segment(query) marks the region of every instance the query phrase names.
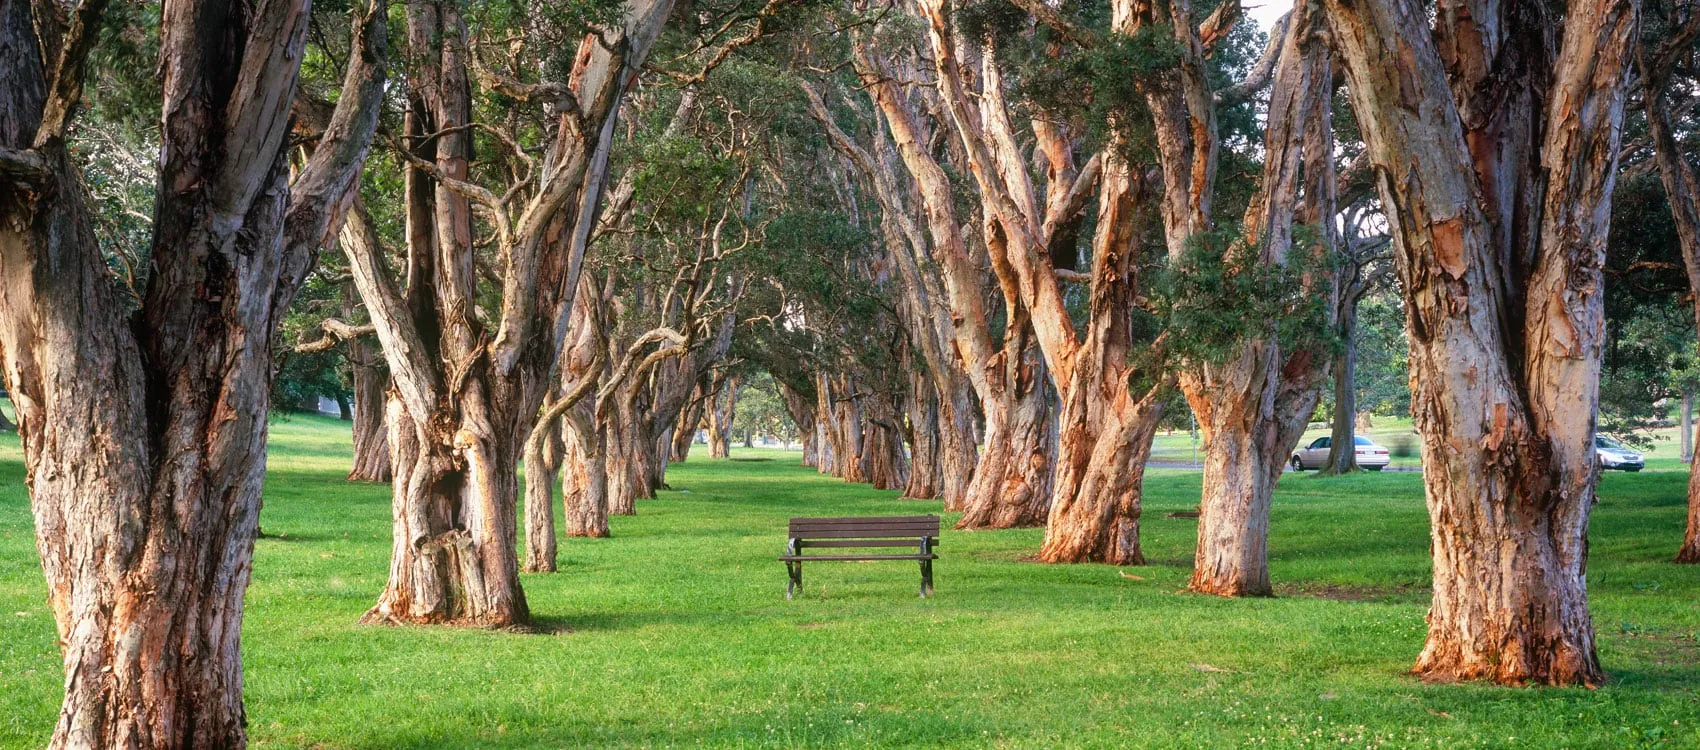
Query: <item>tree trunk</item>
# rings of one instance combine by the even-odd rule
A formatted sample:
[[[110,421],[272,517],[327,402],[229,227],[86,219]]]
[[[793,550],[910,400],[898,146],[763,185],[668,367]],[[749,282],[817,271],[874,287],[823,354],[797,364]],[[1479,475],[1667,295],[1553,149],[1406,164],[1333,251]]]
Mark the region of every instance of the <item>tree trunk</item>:
[[[556,572],[557,545],[554,515],[554,494],[556,479],[560,474],[564,450],[558,418],[552,418],[537,425],[532,439],[527,440],[524,458],[524,500],[527,555],[523,565],[524,572]]]
[[[703,420],[707,398],[702,394],[700,384],[698,390],[683,412],[674,429],[670,451],[670,462],[676,463],[686,461]]]
[[[1683,564],[1700,564],[1700,471],[1696,471],[1694,465],[1700,465],[1700,462],[1691,462],[1691,466],[1688,487],[1687,519],[1685,537],[1674,561]]]
[[[803,393],[776,378],[780,385],[780,389],[784,404],[788,414],[796,426],[802,450],[802,466],[813,467],[818,464],[817,449],[817,433],[813,400]]]
[[[1338,328],[1342,333],[1341,350],[1335,355],[1333,364],[1334,402],[1331,424],[1330,453],[1321,473],[1325,475],[1340,475],[1359,470],[1356,462],[1355,429],[1357,418],[1355,372],[1357,355],[1355,322],[1356,310],[1355,305],[1342,310],[1343,316]]]
[[[452,624],[501,628],[526,622],[530,613],[518,581],[514,513],[515,467],[500,460],[515,451],[490,448],[492,439],[472,431],[478,421],[469,418],[451,437],[436,433],[413,422],[399,399],[392,399],[389,411],[389,433],[395,477],[393,488],[396,509],[389,584],[362,622],[400,624]]]
[[[908,485],[910,471],[909,462],[904,449],[903,431],[900,425],[901,409],[889,392],[867,393],[855,406],[863,415],[859,420],[864,434],[858,442],[862,455],[860,462],[864,467],[866,481],[877,489],[888,490],[902,490]]]
[[[1693,393],[1684,391],[1682,398],[1680,431],[1681,435],[1680,460],[1684,463],[1692,463],[1694,454],[1694,444]]]
[[[739,382],[736,375],[725,379],[720,389],[713,394],[707,409],[708,436],[711,458],[725,459],[729,457],[729,448]]]
[[[1197,416],[1205,451],[1203,485],[1194,571],[1188,587],[1193,591],[1224,596],[1269,596],[1273,593],[1268,574],[1267,551],[1269,512],[1274,488],[1320,394],[1300,372],[1288,372],[1286,383],[1275,369],[1282,352],[1271,342],[1257,342],[1244,346],[1240,359],[1212,369],[1210,390],[1188,388],[1188,400]],[[1288,368],[1302,371],[1306,364]]]
[[[1054,396],[1042,355],[1029,332],[1006,341],[1004,352],[1017,354],[1007,360],[999,379],[1002,389],[981,399],[986,421],[984,446],[972,484],[966,495],[968,501],[956,529],[1000,529],[1045,526],[1053,505],[1053,475],[1060,467],[1058,456],[1060,446],[1053,407]]]
[[[1116,565],[1144,565],[1140,540],[1143,473],[1162,410],[1162,389],[1156,387],[1139,399],[1128,390],[1125,357],[1082,356],[1062,394],[1056,479],[1044,542],[1037,559],[1051,563],[1095,562]],[[1105,258],[1094,263],[1115,263],[1114,259]]]
[[[1411,342],[1413,413],[1424,440],[1425,482],[1433,535],[1434,585],[1427,642],[1413,671],[1426,679],[1598,685],[1602,680],[1586,593],[1587,528],[1596,479],[1594,440],[1604,311],[1599,289],[1622,124],[1626,71],[1635,36],[1637,8],[1621,0],[1576,0],[1558,25],[1525,6],[1495,14],[1442,13],[1432,34],[1423,8],[1412,0],[1364,4],[1326,1],[1350,86],[1351,102],[1377,172],[1396,250]],[[1499,198],[1523,182],[1537,185],[1535,222],[1525,227]],[[1543,47],[1555,27],[1563,34],[1557,53]],[[1517,65],[1515,78],[1504,77],[1503,64]]]
[[[100,1],[37,11],[21,0],[0,0],[0,68],[8,76],[0,110],[0,352],[19,423],[39,551],[66,672],[65,692],[51,747],[244,747],[246,740],[240,649],[243,608],[260,508],[274,336],[351,181],[361,168],[375,126],[386,54],[382,6],[364,9],[354,34],[354,58],[330,127],[290,186],[285,134],[307,27],[305,5],[267,2],[230,7],[193,0],[168,0],[162,7],[160,74],[164,100],[152,244],[141,305],[120,300],[96,240],[81,180],[64,140],[80,99],[84,62],[103,25]]]
[[[904,496],[916,499],[931,499],[939,496],[942,474],[939,452],[940,434],[938,397],[930,379],[915,369],[911,361],[905,401],[906,420],[904,434],[909,447],[910,469],[909,483],[904,490]]]
[[[352,481],[385,482],[392,478],[385,414],[386,394],[389,380],[387,370],[381,365],[382,355],[359,339],[349,341],[349,356],[353,369],[354,417],[352,429],[353,439],[353,466],[347,478]]]
[[[608,513],[614,515],[636,515],[636,500],[654,497],[649,485],[649,451],[641,432],[639,421],[641,417],[624,405],[615,407],[602,428],[608,507]]]
[[[610,513],[606,457],[603,447],[603,438],[595,423],[591,406],[585,405],[566,421],[566,466],[563,485],[567,535],[571,537],[589,537],[604,538],[610,536],[608,517]]]

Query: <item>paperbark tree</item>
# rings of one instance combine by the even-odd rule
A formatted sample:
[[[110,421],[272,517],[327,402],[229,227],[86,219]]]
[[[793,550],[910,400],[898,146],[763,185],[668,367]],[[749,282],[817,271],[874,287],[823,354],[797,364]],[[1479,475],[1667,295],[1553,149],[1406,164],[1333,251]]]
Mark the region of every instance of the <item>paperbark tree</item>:
[[[1319,400],[1329,361],[1321,345],[1301,341],[1281,342],[1273,322],[1234,332],[1223,353],[1180,357],[1179,384],[1197,418],[1206,453],[1194,571],[1189,586],[1192,591],[1228,596],[1266,596],[1272,593],[1267,564],[1268,515],[1274,487]],[[1305,296],[1327,298],[1330,313],[1339,294],[1327,260],[1334,251],[1335,194],[1331,113],[1332,71],[1319,8],[1303,0],[1294,7],[1273,74],[1262,181],[1244,220],[1243,240],[1250,253],[1242,262],[1231,242],[1219,260],[1227,266],[1250,261],[1258,269],[1279,269],[1308,254],[1314,261],[1304,281]],[[1158,8],[1141,22],[1169,25],[1183,51],[1178,69],[1179,85],[1149,89],[1145,95],[1153,116],[1164,185],[1161,203],[1170,263],[1182,263],[1210,230],[1218,141],[1214,95],[1207,83],[1202,35],[1184,1]],[[1317,241],[1309,248],[1295,247],[1293,226],[1302,193],[1307,223]],[[1200,332],[1173,332],[1191,338]]]
[[[739,380],[735,375],[724,379],[720,382],[719,387],[711,396],[711,400],[706,410],[710,453],[711,458],[729,458],[729,449],[733,419],[739,385]]]
[[[1319,473],[1326,475],[1340,475],[1358,470],[1355,441],[1359,418],[1357,403],[1358,309],[1363,297],[1371,291],[1384,286],[1388,273],[1390,239],[1384,235],[1372,237],[1363,236],[1361,229],[1365,212],[1362,206],[1354,206],[1343,212],[1342,224],[1345,230],[1339,239],[1338,295],[1335,308],[1335,332],[1339,347],[1335,355],[1332,370],[1335,388],[1329,457]]]
[[[1594,441],[1603,330],[1601,275],[1638,8],[1632,0],[1572,0],[1561,12],[1536,4],[1442,3],[1431,29],[1425,9],[1410,0],[1356,3],[1327,0],[1336,44],[1390,222],[1408,318],[1415,421],[1424,441],[1425,484],[1433,535],[1434,587],[1427,642],[1413,672],[1427,679],[1598,685],[1602,680],[1586,593],[1587,526],[1596,480]]]
[[[586,244],[599,211],[616,114],[671,10],[671,0],[644,0],[625,7],[619,21],[584,36],[567,82],[526,83],[480,61],[455,3],[415,0],[408,7],[409,44],[415,65],[403,144],[396,150],[407,162],[408,269],[405,293],[395,287],[368,221],[351,221],[344,237],[355,281],[374,323],[394,382],[389,410],[395,517],[389,584],[364,621],[378,623],[434,623],[497,627],[525,624],[529,613],[518,579],[515,530],[516,475],[524,442],[554,378]],[[472,121],[470,78],[475,68],[482,85],[525,104],[552,106],[556,125],[540,166],[507,133]],[[524,170],[499,194],[480,185],[469,171],[474,126],[501,140]],[[494,231],[499,266],[499,307],[480,316],[473,209]]]
[[[608,522],[609,508],[606,459],[604,448],[605,437],[596,414],[602,403],[595,393],[562,412],[561,428],[564,441],[563,503],[567,536],[607,538],[610,534]],[[601,382],[607,344],[604,324],[590,274],[586,274],[581,283],[570,326],[572,340],[564,355],[563,372],[564,389],[570,392],[586,383]],[[546,421],[540,428],[548,429]]]
[[[355,481],[383,482],[392,479],[385,413],[386,393],[389,385],[388,374],[382,362],[382,353],[362,340],[350,341],[348,356],[352,369],[353,393],[353,464],[347,479]]]
[[[947,0],[929,0],[921,6],[928,23],[932,59],[944,107],[966,153],[985,216],[988,253],[1002,283],[1031,316],[1031,328],[1061,400],[1056,474],[1044,545],[1039,554],[1040,561],[1141,564],[1144,560],[1139,544],[1140,490],[1144,465],[1160,417],[1165,378],[1140,371],[1135,360],[1132,312],[1139,294],[1139,268],[1134,262],[1143,176],[1125,159],[1121,131],[1112,127],[1112,143],[1083,167],[1076,165],[1072,138],[1062,124],[1034,118],[1035,149],[1044,159],[1046,181],[1042,195],[1029,179],[1007,108],[1002,72],[990,37],[975,61],[961,53]],[[1099,206],[1093,244],[1086,330],[1079,331],[1065,304],[1054,241],[1064,235],[1089,198],[1092,185],[1098,185]],[[977,68],[977,93],[966,77]]]
[[[1010,528],[1041,525],[1049,506],[1056,446],[1045,364],[1034,339],[1027,307],[998,262],[991,264],[1006,305],[1003,341],[994,341],[983,294],[989,280],[971,256],[949,178],[931,150],[915,102],[900,89],[892,60],[879,54],[867,40],[857,36],[853,46],[858,75],[875,106],[891,142],[872,151],[865,169],[878,194],[889,194],[886,217],[900,228],[919,268],[919,248],[927,246],[940,279],[923,304],[931,311],[933,351],[928,360],[936,376],[962,372],[978,399],[985,421],[984,446],[960,505],[963,514],[957,528]],[[960,384],[947,380],[937,385],[941,398],[941,436],[956,435],[956,443],[973,439],[973,416]],[[899,156],[917,191],[927,232],[925,239],[895,198],[898,189],[882,154],[893,151]],[[858,162],[847,138],[833,137],[834,144]],[[945,342],[953,343],[961,366],[944,358]],[[917,292],[929,288],[922,277],[904,286]],[[945,465],[947,476],[960,476],[960,462]],[[900,253],[893,253],[901,273],[910,269]],[[945,459],[961,454],[946,447]]]
[[[1666,37],[1656,43],[1649,42],[1642,44],[1639,58],[1641,97],[1658,170],[1672,213],[1691,290],[1700,290],[1700,175],[1677,139],[1670,101],[1678,65],[1693,54],[1696,40],[1700,38],[1700,11],[1689,10],[1686,19],[1678,19]],[[1687,495],[1688,507],[1685,537],[1674,562],[1700,565],[1700,472],[1693,469],[1691,464]],[[1700,321],[1700,296],[1692,296],[1696,318]],[[1684,417],[1689,413],[1689,397],[1684,395]],[[1693,436],[1685,432],[1683,439],[1689,441]]]
[[[879,233],[897,271],[897,287],[901,292],[911,334],[936,397],[937,495],[943,498],[946,510],[962,510],[974,504],[972,492],[979,460],[974,427],[974,388],[954,345],[959,335],[989,349],[990,336],[974,331],[953,332],[952,308],[944,299],[944,286],[928,257],[928,245],[903,198],[897,173],[889,158],[890,144],[881,134],[870,151],[839,128],[815,87],[803,84],[812,114],[833,144],[870,186],[883,215]],[[898,93],[884,88],[875,95],[876,103],[891,107],[907,127],[915,118]],[[958,308],[978,320],[964,320],[961,325],[974,328],[986,323],[982,303],[965,300]],[[951,266],[953,272],[976,278],[980,272],[962,263]],[[871,50],[863,55],[871,71],[874,61]],[[967,294],[967,284],[960,284],[957,292]],[[929,170],[928,179],[936,188],[935,175]],[[961,250],[960,229],[954,247]],[[916,154],[910,159],[931,159],[926,155]],[[1008,452],[1000,443],[997,454]]]
[[[697,435],[703,424],[703,417],[707,402],[704,385],[700,382],[686,406],[675,426],[670,454],[670,463],[679,463],[688,460],[688,455]]]
[[[0,334],[7,385],[17,407],[38,545],[63,654],[66,690],[52,747],[240,747],[246,744],[240,653],[242,614],[258,520],[275,334],[362,167],[378,115],[387,52],[382,1],[359,12],[342,96],[325,134],[291,185],[285,135],[308,23],[305,3],[261,2],[232,7],[198,0],[166,0],[161,23],[162,140],[147,283],[138,308],[123,300],[100,252],[82,184],[64,138],[81,96],[83,67],[101,26],[104,2],[85,2],[68,7],[0,0],[0,66],[9,78],[0,99]]]
[[[909,447],[909,481],[904,490],[904,496],[916,499],[929,499],[941,496],[945,470],[940,459],[941,441],[939,397],[923,366],[908,356],[910,360],[906,368],[909,373],[904,405],[905,409],[904,438]]]
[[[778,383],[787,413],[797,427],[802,453],[801,464],[806,467],[815,467],[819,463],[817,443],[818,433],[813,406],[815,400],[810,393],[812,386],[804,389],[776,375],[774,380]]]

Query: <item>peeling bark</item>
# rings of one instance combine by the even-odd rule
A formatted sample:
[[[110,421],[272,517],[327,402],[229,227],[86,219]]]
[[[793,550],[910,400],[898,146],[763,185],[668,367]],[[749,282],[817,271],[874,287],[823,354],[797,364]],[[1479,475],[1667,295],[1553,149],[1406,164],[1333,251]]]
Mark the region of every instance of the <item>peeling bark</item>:
[[[921,6],[928,23],[933,65],[943,107],[958,137],[980,193],[988,257],[1005,295],[1026,320],[1063,408],[1057,424],[1055,478],[1040,561],[1133,564],[1144,562],[1138,539],[1142,470],[1158,420],[1165,381],[1134,370],[1132,317],[1139,282],[1138,266],[1133,261],[1143,179],[1137,169],[1125,162],[1120,144],[1113,142],[1084,167],[1075,165],[1073,137],[1060,124],[1034,120],[1035,151],[1043,155],[1046,178],[1042,198],[1029,177],[1006,104],[1002,72],[990,39],[978,50],[964,50],[951,26],[949,0],[927,0]],[[1052,244],[1070,234],[1094,182],[1100,186],[1086,329],[1080,332],[1064,300],[1054,259],[1067,256]],[[978,68],[977,92],[966,75]],[[996,426],[988,406],[988,439]]]
[[[1267,560],[1269,511],[1276,483],[1320,398],[1328,361],[1317,347],[1300,342],[1288,352],[1271,332],[1250,337],[1224,362],[1187,362],[1178,380],[1198,421],[1205,449],[1203,488],[1191,591],[1227,596],[1271,596]],[[1292,253],[1309,252],[1322,269],[1334,251],[1334,145],[1330,120],[1333,77],[1326,40],[1318,34],[1322,22],[1315,7],[1302,0],[1294,10],[1273,82],[1265,138],[1265,166],[1261,185],[1246,214],[1246,235],[1259,251],[1258,263],[1283,265]],[[1294,247],[1292,228],[1302,189],[1312,228],[1320,240],[1315,248]],[[1310,294],[1338,296],[1333,272],[1318,270],[1309,279]],[[1172,235],[1193,230],[1191,222],[1168,223],[1171,247],[1183,246]],[[1193,213],[1203,213],[1196,205],[1208,198],[1192,195]],[[1164,150],[1166,160],[1185,159],[1180,153]],[[1171,98],[1171,112],[1184,109]]]
[[[265,1],[233,7],[193,0],[166,0],[161,11],[162,142],[147,287],[138,309],[120,299],[95,237],[86,195],[64,139],[80,98],[84,62],[102,24],[102,1],[59,7],[0,0],[0,66],[9,78],[0,99],[0,246],[0,358],[18,416],[37,540],[66,672],[65,693],[51,747],[243,747],[247,742],[240,655],[243,598],[249,579],[260,506],[274,337],[364,162],[379,110],[387,48],[381,2],[358,14],[343,98],[293,186],[288,181],[285,139],[307,24],[305,4]]]
[[[1594,441],[1603,322],[1601,274],[1638,7],[1623,0],[1577,0],[1556,24],[1537,7],[1444,6],[1431,37],[1422,7],[1406,0],[1357,5],[1327,0],[1336,42],[1391,226],[1411,342],[1413,413],[1423,438],[1426,492],[1433,530],[1434,586],[1427,642],[1413,671],[1424,679],[1598,685],[1602,680],[1586,593],[1587,524],[1596,482]],[[1528,215],[1504,212],[1512,185],[1533,184],[1539,210]],[[1547,51],[1550,29],[1563,34],[1557,49]]]
[[[1007,310],[1003,342],[993,341],[983,294],[989,279],[970,255],[948,176],[933,155],[914,103],[904,96],[889,68],[896,62],[878,55],[866,40],[858,39],[854,47],[857,70],[891,137],[868,156],[851,158],[868,163],[864,170],[886,198],[886,213],[903,235],[903,243],[888,238],[888,246],[907,244],[912,255],[893,251],[900,272],[917,277],[904,285],[915,299],[917,329],[933,342],[922,349],[938,382],[946,480],[959,479],[972,464],[971,480],[961,490],[946,484],[946,509],[965,512],[957,528],[1001,528],[1037,525],[1050,502],[1050,481],[1055,457],[1050,401],[1044,397],[1043,371],[1033,366],[1038,354],[1022,298],[1008,283],[999,283]],[[900,201],[883,153],[895,151],[919,194],[932,263],[920,264],[926,241]],[[970,392],[977,398],[988,423],[978,461],[970,463],[974,421]],[[924,265],[937,269],[935,280],[911,270]],[[850,154],[846,138],[837,137],[834,143]],[[1000,282],[1008,281],[994,263]]]

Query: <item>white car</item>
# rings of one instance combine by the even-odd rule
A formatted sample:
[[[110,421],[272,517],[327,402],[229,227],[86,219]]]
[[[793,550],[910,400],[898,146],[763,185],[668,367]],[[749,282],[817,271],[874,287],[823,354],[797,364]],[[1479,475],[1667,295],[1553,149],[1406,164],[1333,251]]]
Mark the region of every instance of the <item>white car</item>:
[[[1602,469],[1613,469],[1631,472],[1637,472],[1645,468],[1644,457],[1639,453],[1630,449],[1612,438],[1602,435],[1596,435],[1595,440],[1597,462]]]
[[[1290,464],[1295,471],[1303,471],[1307,469],[1317,469],[1326,464],[1330,451],[1331,437],[1322,437],[1315,440],[1307,446],[1299,449],[1292,456]],[[1355,442],[1356,463],[1359,467],[1373,471],[1380,471],[1390,463],[1389,451],[1365,437],[1356,435]]]

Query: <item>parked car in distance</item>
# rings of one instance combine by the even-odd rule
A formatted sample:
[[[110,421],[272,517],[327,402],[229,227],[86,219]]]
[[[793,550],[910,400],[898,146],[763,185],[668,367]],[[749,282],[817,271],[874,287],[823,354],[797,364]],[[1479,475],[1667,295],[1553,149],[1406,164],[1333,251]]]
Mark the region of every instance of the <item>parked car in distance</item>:
[[[1597,461],[1602,469],[1613,469],[1637,473],[1645,467],[1644,457],[1640,453],[1630,449],[1614,439],[1604,435],[1596,435],[1595,442]]]
[[[1321,437],[1294,453],[1290,463],[1295,472],[1320,468],[1327,462],[1330,451],[1331,437]],[[1363,436],[1355,436],[1355,454],[1356,462],[1359,467],[1373,471],[1380,471],[1390,463],[1389,451]]]

